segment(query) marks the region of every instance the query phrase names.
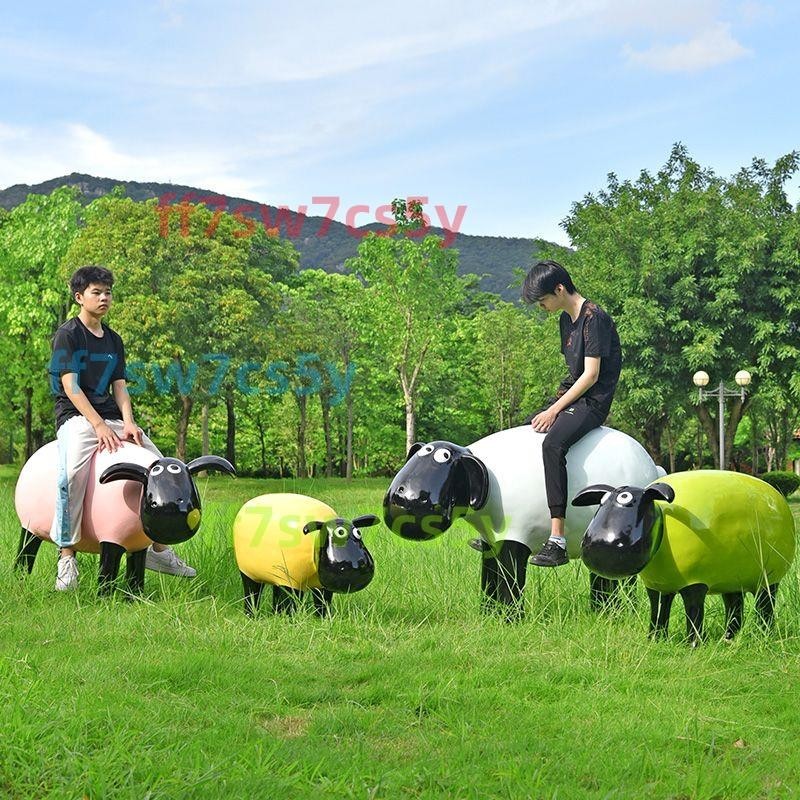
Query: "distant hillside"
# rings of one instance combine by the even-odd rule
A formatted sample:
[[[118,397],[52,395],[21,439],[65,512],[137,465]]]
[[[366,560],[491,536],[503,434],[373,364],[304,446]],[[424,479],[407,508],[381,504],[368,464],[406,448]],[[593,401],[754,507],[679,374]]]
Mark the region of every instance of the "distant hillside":
[[[243,198],[220,195],[210,190],[174,184],[125,181],[74,173],[34,185],[18,184],[0,191],[0,207],[10,210],[25,200],[29,193],[48,194],[56,188],[66,185],[77,187],[86,203],[109,192],[116,186],[123,185],[128,196],[137,201],[163,197],[165,202],[179,202],[186,199],[192,202],[203,202],[210,207],[233,211],[243,205],[242,213],[261,222],[266,219],[269,227],[279,227],[282,236],[288,236],[299,251],[301,268],[321,268],[327,271],[341,271],[346,259],[356,254],[359,233],[383,228],[376,222],[352,230],[342,223],[319,216],[308,216]],[[513,268],[531,265],[538,247],[533,239],[467,235],[455,234],[452,246],[459,250],[459,272],[482,275],[481,289],[502,295],[506,299],[518,299],[519,288],[508,288],[513,280]],[[444,236],[441,228],[431,228],[431,232]]]

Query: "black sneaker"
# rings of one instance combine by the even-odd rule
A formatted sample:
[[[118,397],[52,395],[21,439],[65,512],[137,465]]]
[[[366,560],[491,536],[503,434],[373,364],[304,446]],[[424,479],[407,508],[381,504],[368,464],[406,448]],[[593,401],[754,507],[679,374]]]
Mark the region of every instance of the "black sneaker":
[[[569,560],[565,549],[549,538],[539,552],[539,553],[529,559],[529,563],[537,566],[548,567],[555,567],[567,564]]]

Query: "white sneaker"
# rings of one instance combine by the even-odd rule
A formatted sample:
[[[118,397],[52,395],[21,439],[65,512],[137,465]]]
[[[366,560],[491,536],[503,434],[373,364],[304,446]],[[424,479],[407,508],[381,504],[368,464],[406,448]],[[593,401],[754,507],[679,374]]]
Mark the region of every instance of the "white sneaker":
[[[173,575],[192,578],[196,576],[196,570],[184,562],[172,549],[168,547],[162,551],[157,552],[150,546],[147,551],[146,556],[146,569],[157,572]]]
[[[55,586],[55,591],[75,591],[78,587],[78,570],[76,558],[73,556],[59,558]]]

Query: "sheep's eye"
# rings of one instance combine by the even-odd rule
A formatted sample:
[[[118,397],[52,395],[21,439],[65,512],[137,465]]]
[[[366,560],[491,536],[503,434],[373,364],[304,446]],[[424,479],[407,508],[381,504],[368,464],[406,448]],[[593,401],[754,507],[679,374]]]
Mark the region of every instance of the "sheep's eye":
[[[362,538],[360,532],[357,528],[353,528],[352,535],[354,539],[359,540]]]
[[[427,444],[420,449],[417,453],[417,457],[422,457],[427,455],[431,453],[434,449],[433,445]]]
[[[434,460],[440,463],[444,463],[450,460],[451,456],[450,451],[445,448],[440,448],[434,452]]]
[[[630,492],[626,491],[619,494],[617,498],[617,504],[626,506],[630,505],[633,500],[633,496]]]
[[[337,527],[334,532],[334,534],[337,538],[340,537],[344,536],[347,534],[347,530],[345,528],[341,526],[337,526]]]
[[[156,476],[160,474],[164,471],[164,469],[163,465],[158,465],[154,466],[151,470],[150,474],[153,476]]]
[[[168,472],[175,474],[179,474],[181,471],[181,467],[176,464],[169,464],[167,467]]]
[[[607,492],[601,497],[600,501],[600,505],[604,504],[609,498],[611,496],[611,492]]]

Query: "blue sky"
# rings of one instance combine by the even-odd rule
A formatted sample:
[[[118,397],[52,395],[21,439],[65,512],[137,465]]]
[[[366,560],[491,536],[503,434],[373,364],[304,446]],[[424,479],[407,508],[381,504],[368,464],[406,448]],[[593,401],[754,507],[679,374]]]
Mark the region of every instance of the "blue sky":
[[[374,219],[375,208],[397,196],[422,195],[452,216],[459,205],[467,206],[461,228],[465,233],[541,237],[567,243],[559,224],[574,201],[604,185],[607,172],[634,179],[641,169],[657,170],[679,139],[703,165],[729,175],[758,155],[770,161],[800,146],[797,39],[800,4],[789,2],[682,0],[532,0],[528,2],[326,3],[147,1],[134,2],[8,3],[0,22],[0,186],[40,181],[75,171],[116,178],[185,183],[323,215],[328,206],[312,203],[319,196],[341,197],[338,220],[357,204],[371,209],[353,219],[360,225]]]

